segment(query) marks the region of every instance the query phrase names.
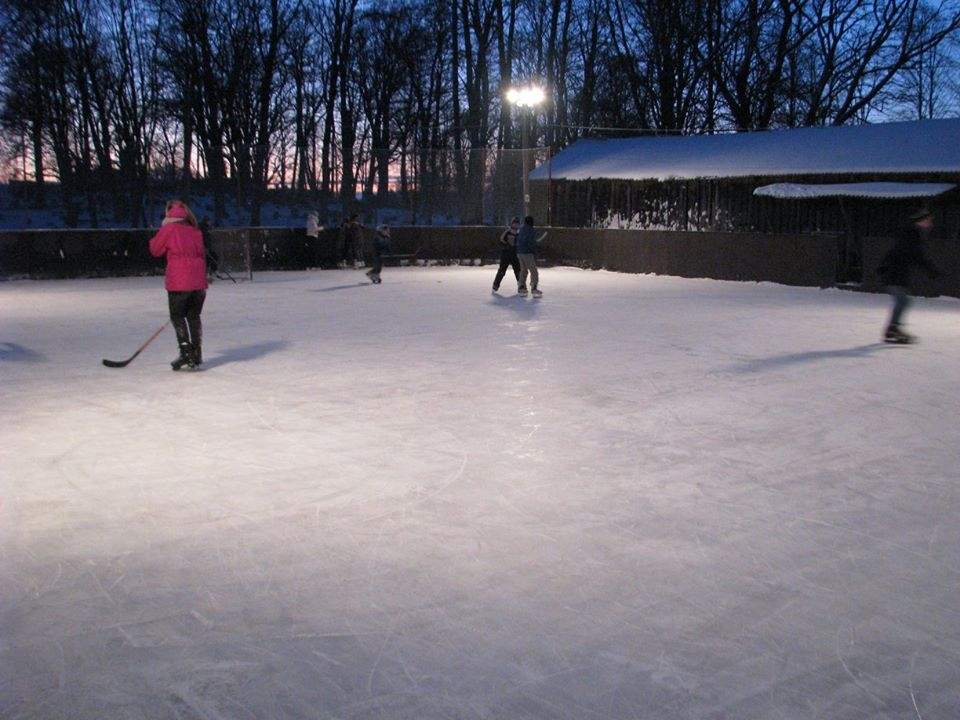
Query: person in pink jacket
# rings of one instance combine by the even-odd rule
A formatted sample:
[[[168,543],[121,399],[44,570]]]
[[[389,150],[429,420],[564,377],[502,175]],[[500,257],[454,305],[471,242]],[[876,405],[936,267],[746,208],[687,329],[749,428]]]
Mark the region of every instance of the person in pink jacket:
[[[195,217],[186,204],[179,200],[172,200],[167,203],[165,216],[161,228],[148,244],[152,256],[166,257],[165,287],[167,291],[170,317],[175,330],[180,354],[170,365],[176,372],[185,366],[191,369],[197,368],[202,362],[201,340],[202,336],[201,314],[208,285],[203,237]]]

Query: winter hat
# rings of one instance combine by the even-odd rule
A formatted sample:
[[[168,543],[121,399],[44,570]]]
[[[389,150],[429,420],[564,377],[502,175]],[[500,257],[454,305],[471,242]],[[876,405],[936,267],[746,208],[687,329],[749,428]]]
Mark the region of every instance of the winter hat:
[[[920,208],[915,211],[909,216],[910,220],[917,222],[924,219],[928,217],[932,217],[933,213],[929,209],[925,208]]]
[[[188,218],[188,212],[186,207],[179,203],[171,206],[166,212],[166,219],[175,220],[182,220]]]

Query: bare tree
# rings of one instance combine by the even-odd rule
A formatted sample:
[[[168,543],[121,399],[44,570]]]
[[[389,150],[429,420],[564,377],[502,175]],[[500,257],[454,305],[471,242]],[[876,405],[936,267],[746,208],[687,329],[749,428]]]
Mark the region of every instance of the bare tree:
[[[384,202],[398,171],[402,196],[416,209],[448,209],[457,197],[461,221],[484,220],[483,193],[491,187],[500,199],[517,192],[508,150],[518,144],[515,120],[502,95],[512,82],[532,80],[545,85],[548,101],[536,115],[531,141],[557,148],[599,129],[626,134],[651,128],[674,132],[852,122],[875,117],[936,117],[957,110],[955,40],[960,29],[960,0],[442,0],[390,0],[380,3],[351,0],[0,0],[0,116],[3,145],[35,181],[38,201],[53,194],[45,182],[53,178],[69,224],[78,223],[82,207],[93,224],[108,203],[131,224],[143,224],[156,182],[211,193],[216,223],[226,218],[228,194],[256,225],[272,188],[311,189],[352,206],[359,186]]]
[[[705,47],[708,51],[704,58],[716,91],[723,101],[734,127],[738,129],[762,129],[770,127],[781,104],[787,94],[790,60],[816,29],[817,21],[809,17],[805,0],[744,0],[715,6],[716,20],[712,15],[707,24],[709,36]]]
[[[920,0],[813,0],[810,11],[820,19],[816,26],[815,40],[816,60],[806,95],[807,110],[804,124],[820,124],[827,122],[838,125],[850,122],[878,101],[894,80],[923,54],[936,47],[960,28],[960,8],[951,0],[926,7]]]

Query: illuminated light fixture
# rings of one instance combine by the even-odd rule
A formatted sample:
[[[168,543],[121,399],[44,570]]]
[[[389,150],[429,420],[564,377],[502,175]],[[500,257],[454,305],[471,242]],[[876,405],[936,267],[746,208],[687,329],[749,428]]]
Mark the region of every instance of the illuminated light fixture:
[[[528,107],[532,108],[542,103],[545,99],[545,93],[543,89],[533,85],[525,87],[517,88],[512,88],[507,91],[506,96],[507,100],[511,103],[521,107]]]

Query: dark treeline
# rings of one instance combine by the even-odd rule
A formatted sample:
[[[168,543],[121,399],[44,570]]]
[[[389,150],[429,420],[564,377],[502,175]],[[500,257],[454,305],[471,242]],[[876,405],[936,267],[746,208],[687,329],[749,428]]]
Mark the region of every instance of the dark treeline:
[[[533,80],[546,88],[547,102],[535,112],[533,142],[555,150],[585,135],[626,128],[676,132],[705,132],[855,122],[896,105],[914,117],[934,116],[949,108],[953,69],[949,44],[960,24],[959,0],[940,3],[911,0],[417,0],[0,0],[0,103],[5,144],[43,203],[44,181],[57,180],[69,223],[84,204],[96,225],[97,194],[113,197],[114,211],[136,226],[146,223],[144,198],[151,183],[172,183],[185,191],[198,182],[213,189],[216,219],[222,217],[228,193],[249,210],[250,223],[258,225],[267,188],[283,187],[351,202],[358,190],[383,199],[387,193],[451,192],[465,198],[480,194],[493,150],[520,147],[520,114],[503,100],[506,87]]]

